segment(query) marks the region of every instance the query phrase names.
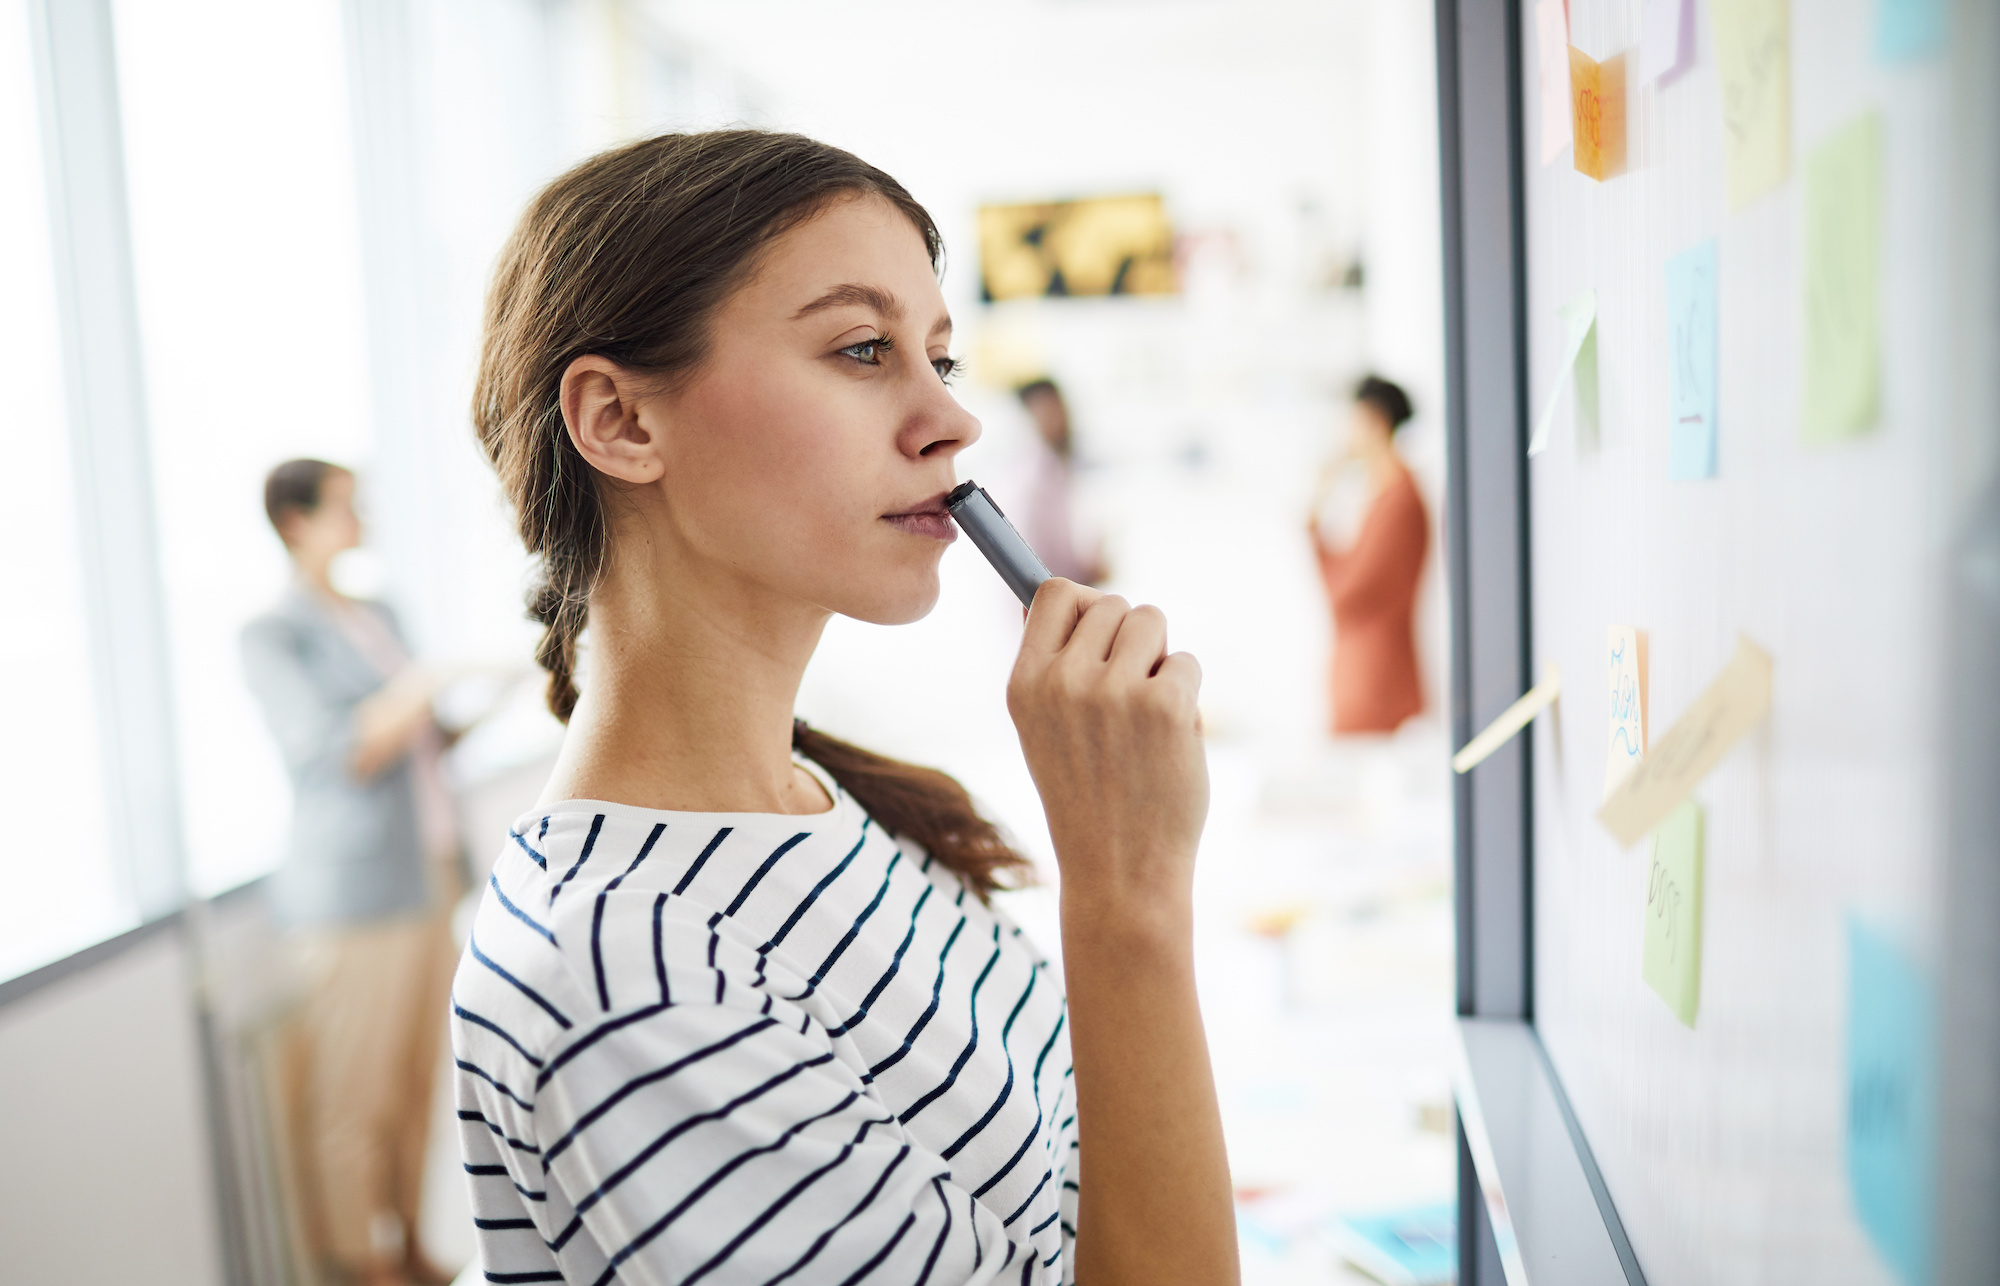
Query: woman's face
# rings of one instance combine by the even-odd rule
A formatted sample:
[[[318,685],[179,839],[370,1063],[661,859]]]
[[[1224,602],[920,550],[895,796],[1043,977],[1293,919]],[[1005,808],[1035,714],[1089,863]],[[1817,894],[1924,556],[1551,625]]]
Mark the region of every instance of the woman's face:
[[[936,602],[939,560],[955,533],[943,500],[956,481],[953,458],[981,432],[947,389],[951,322],[921,236],[907,218],[881,199],[841,200],[771,244],[754,276],[720,307],[712,322],[710,355],[691,382],[639,404],[638,423],[659,451],[659,489],[672,538],[710,571],[862,620],[893,624],[918,619]]]
[[[311,512],[293,511],[287,515],[283,530],[283,539],[294,557],[303,561],[323,564],[339,553],[357,547],[361,542],[362,530],[355,503],[355,478],[353,474],[337,469],[328,472],[321,481],[319,503]]]

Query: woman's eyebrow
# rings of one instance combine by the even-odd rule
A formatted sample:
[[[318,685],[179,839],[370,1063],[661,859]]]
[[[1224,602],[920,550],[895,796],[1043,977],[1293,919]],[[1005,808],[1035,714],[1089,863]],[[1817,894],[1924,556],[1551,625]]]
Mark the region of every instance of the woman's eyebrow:
[[[794,314],[793,320],[799,320],[817,312],[842,306],[859,305],[870,308],[887,320],[900,320],[905,314],[904,306],[893,293],[876,286],[860,283],[846,283],[834,287],[803,307]]]

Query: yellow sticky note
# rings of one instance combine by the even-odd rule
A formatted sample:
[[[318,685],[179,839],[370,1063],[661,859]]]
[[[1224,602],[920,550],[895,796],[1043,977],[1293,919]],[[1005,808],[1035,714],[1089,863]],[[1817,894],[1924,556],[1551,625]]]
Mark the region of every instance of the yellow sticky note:
[[[1711,11],[1716,59],[1721,81],[1730,208],[1741,208],[1781,184],[1789,173],[1790,123],[1789,0],[1712,0]]]
[[[1630,773],[1598,810],[1597,818],[1622,845],[1629,846],[1663,820],[1740,739],[1764,718],[1771,705],[1773,664],[1769,655],[1741,636],[1731,662]]]
[[[1878,114],[1869,113],[1846,125],[1813,150],[1806,167],[1805,260],[1805,387],[1800,427],[1808,442],[1850,438],[1876,425],[1879,411],[1880,360],[1879,343],[1883,126]]]
[[[1704,812],[1693,800],[1684,800],[1655,831],[1649,864],[1643,936],[1642,976],[1685,1026],[1694,1027],[1699,1002],[1701,948]]]
[[[1645,752],[1645,670],[1644,635],[1633,626],[1611,626],[1608,630],[1609,694],[1609,724],[1607,763],[1604,798],[1608,799],[1616,788],[1637,767]]]
[[[1568,50],[1570,88],[1573,113],[1574,169],[1600,182],[1623,172],[1625,163],[1625,57],[1621,54],[1599,63],[1572,46]]]

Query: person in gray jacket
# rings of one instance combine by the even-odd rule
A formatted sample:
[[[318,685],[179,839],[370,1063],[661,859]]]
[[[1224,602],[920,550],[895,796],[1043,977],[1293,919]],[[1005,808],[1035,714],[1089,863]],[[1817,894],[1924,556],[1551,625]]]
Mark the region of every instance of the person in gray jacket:
[[[371,1286],[452,1280],[420,1250],[417,1231],[430,1103],[456,953],[449,930],[450,907],[462,890],[462,858],[452,805],[439,769],[446,739],[432,712],[438,673],[413,661],[389,608],[338,593],[329,576],[334,556],[361,543],[352,472],[321,460],[292,460],[273,468],[265,487],[266,510],[293,563],[295,575],[277,607],[246,625],[241,637],[246,676],[285,758],[295,799],[286,858],[269,883],[276,914],[292,930],[309,991],[285,1063],[305,1237],[314,1256],[339,1281]]]

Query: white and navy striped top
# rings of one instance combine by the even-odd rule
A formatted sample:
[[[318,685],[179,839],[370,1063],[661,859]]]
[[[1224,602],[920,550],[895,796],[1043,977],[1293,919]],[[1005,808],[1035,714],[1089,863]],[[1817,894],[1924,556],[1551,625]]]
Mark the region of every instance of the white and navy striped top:
[[[814,769],[836,803],[820,816],[672,813],[590,801],[569,801],[518,821],[495,868],[454,983],[452,1030],[461,1136],[485,1278],[494,1282],[1071,1284],[1079,1161],[1065,1000],[1046,962],[1004,913],[984,906],[953,873],[872,823],[857,803]]]

